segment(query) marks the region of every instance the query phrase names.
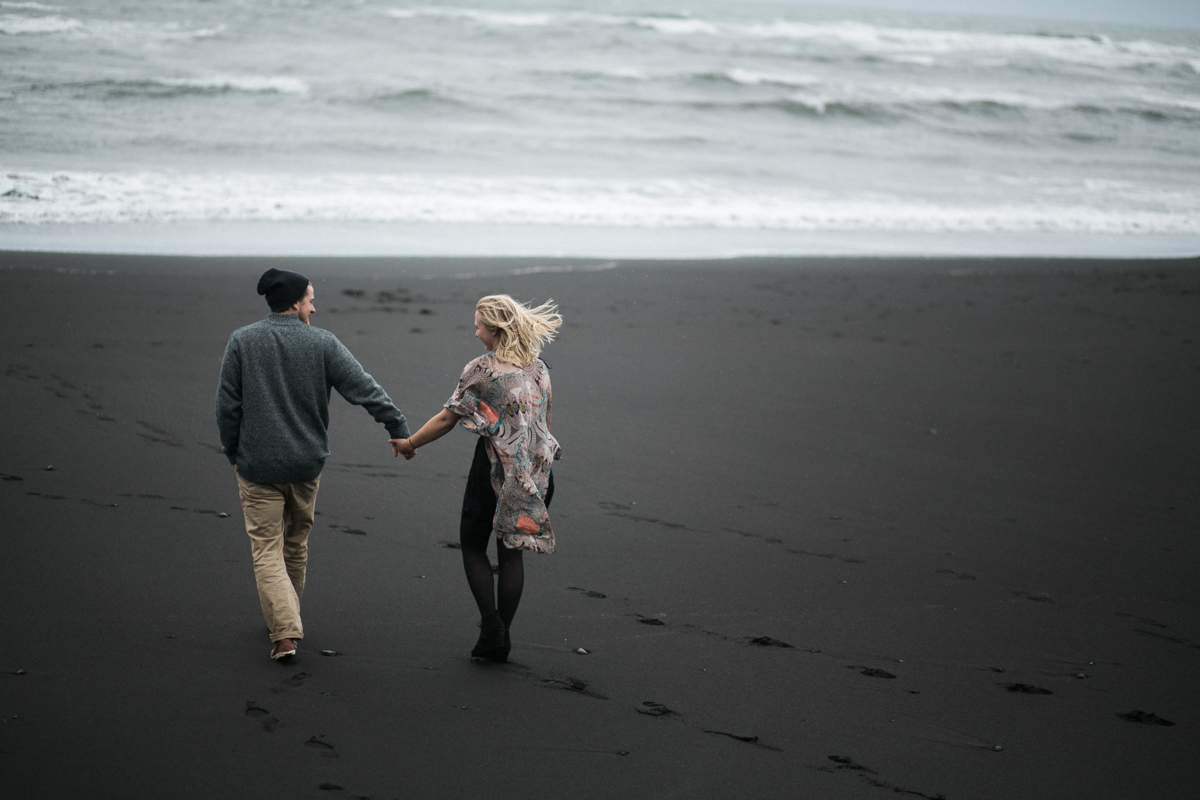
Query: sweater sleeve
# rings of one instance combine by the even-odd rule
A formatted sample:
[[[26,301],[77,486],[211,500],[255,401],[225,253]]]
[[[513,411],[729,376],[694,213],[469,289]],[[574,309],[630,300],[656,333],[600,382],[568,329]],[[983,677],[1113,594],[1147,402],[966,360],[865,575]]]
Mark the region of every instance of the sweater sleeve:
[[[231,337],[224,352],[215,402],[216,421],[223,452],[231,464],[236,464],[242,417],[242,391],[240,350],[235,339]]]
[[[347,402],[364,407],[377,422],[384,425],[391,438],[408,438],[411,434],[405,417],[380,385],[367,373],[344,345],[330,333],[330,341],[326,349],[326,371],[330,384]]]

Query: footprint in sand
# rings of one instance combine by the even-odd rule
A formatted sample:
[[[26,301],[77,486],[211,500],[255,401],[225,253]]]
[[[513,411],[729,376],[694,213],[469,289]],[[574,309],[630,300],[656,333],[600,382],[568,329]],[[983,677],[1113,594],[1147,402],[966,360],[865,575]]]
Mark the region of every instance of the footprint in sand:
[[[740,741],[748,743],[756,743],[760,740],[758,736],[745,736],[722,731],[710,730],[704,730],[705,733],[724,736]]]
[[[782,749],[774,746],[763,744],[760,740],[758,736],[741,735],[723,731],[703,729],[704,733],[723,736],[742,742],[754,745],[761,748],[782,753]]]
[[[1052,695],[1053,691],[1029,684],[1017,683],[1001,683],[997,685],[1004,687],[1008,692],[1038,695]]]
[[[278,719],[270,715],[269,711],[258,706],[255,701],[251,700],[246,702],[245,715],[259,720],[263,731],[269,733],[273,733],[275,725],[279,723]]]
[[[969,574],[956,572],[956,571],[948,569],[939,569],[936,573],[950,575],[962,580],[976,580],[975,576]]]
[[[145,429],[149,433],[138,432],[137,435],[149,442],[163,444],[173,447],[181,448],[185,445],[172,433],[143,420],[136,420],[135,423]]]
[[[865,676],[886,679],[895,679],[897,676],[884,670],[880,669],[856,665],[849,665],[848,668],[857,670]]]
[[[773,544],[781,544],[783,540],[775,537],[768,537],[760,534],[725,527],[723,530],[734,533],[745,538],[753,538],[761,540],[766,543]],[[767,504],[771,506],[776,504]]]
[[[106,414],[100,413],[102,407],[94,404],[91,408],[85,409],[77,409],[77,413],[87,416],[93,417],[100,421],[104,421],[108,422],[115,421],[115,418]]]
[[[785,642],[765,636],[749,638],[747,644],[766,647],[792,648],[793,646]]]
[[[878,775],[877,772],[846,757],[837,755],[829,755],[828,759],[837,765],[834,769],[840,771],[844,770],[855,773],[867,784],[876,788],[888,790],[897,794],[911,795],[929,800],[945,800],[944,795],[939,794],[933,795],[887,783],[871,776]],[[826,767],[815,768],[822,771],[831,771]]]
[[[327,758],[340,758],[336,750],[335,746],[327,742],[323,741],[324,735],[320,736],[313,736],[303,744],[304,746],[312,748],[319,751],[322,757]]]
[[[673,529],[677,529],[688,530],[687,526],[681,523],[676,523],[655,518],[634,515],[626,512],[631,511],[633,507],[624,504],[608,501],[602,501],[598,504],[606,510],[609,515],[615,516],[635,521],[646,522]]]
[[[643,701],[642,706],[634,709],[640,714],[656,717],[673,716],[679,716],[676,712],[661,704],[654,701]]]
[[[1153,713],[1139,710],[1135,710],[1127,712],[1115,714],[1120,718],[1127,721],[1151,725],[1162,726],[1175,726],[1176,723],[1160,717]]]
[[[569,691],[597,699],[606,700],[610,698],[589,689],[587,683],[579,679],[567,676],[566,680],[550,678],[543,678],[541,682],[549,688],[554,688]]]
[[[306,672],[300,672],[283,681],[281,686],[273,687],[269,690],[275,694],[280,694],[303,686],[306,679],[312,676]]]
[[[1134,632],[1142,636],[1166,641],[1172,643],[1190,645],[1195,648],[1200,646],[1192,643],[1185,639],[1160,633],[1153,631],[1141,629],[1134,629]]]
[[[864,772],[870,774],[878,774],[877,772],[854,761],[848,757],[837,755],[831,755],[827,758],[838,765],[835,769]]]
[[[580,587],[570,586],[566,590],[580,592],[586,597],[597,599],[603,599],[608,598],[606,594],[600,592],[584,589]]]

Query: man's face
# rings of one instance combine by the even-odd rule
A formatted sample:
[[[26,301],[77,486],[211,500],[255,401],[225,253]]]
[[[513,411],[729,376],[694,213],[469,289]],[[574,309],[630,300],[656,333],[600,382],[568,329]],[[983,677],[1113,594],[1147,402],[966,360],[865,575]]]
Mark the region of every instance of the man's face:
[[[315,294],[311,282],[307,288],[306,294],[304,298],[293,305],[297,315],[302,322],[309,325],[309,316],[316,312],[314,304]]]

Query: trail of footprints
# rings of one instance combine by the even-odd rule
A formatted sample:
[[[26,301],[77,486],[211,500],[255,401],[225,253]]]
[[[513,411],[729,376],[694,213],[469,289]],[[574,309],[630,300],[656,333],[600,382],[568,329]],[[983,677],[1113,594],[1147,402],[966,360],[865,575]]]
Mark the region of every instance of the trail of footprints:
[[[169,510],[188,512],[225,518],[230,517],[227,512],[205,509],[194,509],[176,505],[170,505]],[[118,493],[117,497],[126,499],[142,501],[164,501],[169,499],[161,495],[145,493],[138,494],[128,493]],[[120,503],[98,501],[88,498],[74,498],[80,503],[100,508],[120,508]],[[26,495],[54,501],[73,499],[67,496],[30,490],[26,490]],[[0,481],[7,482],[22,482],[27,479],[23,476],[4,473],[0,473]],[[53,465],[45,467],[47,471],[54,471]]]
[[[223,519],[231,517],[228,512],[202,508],[198,509],[174,504],[168,506],[168,510],[211,516]],[[164,502],[171,499],[162,495],[150,493],[118,493],[115,497],[125,500],[141,502]],[[122,503],[97,501],[89,498],[74,498],[80,503],[100,508],[120,508]],[[367,532],[361,529],[335,523],[329,523],[328,528],[352,535],[365,536]],[[24,494],[47,500],[69,500],[73,498],[62,495],[29,490]],[[27,478],[14,474],[0,473],[0,482],[23,482]],[[53,466],[48,466],[46,470],[53,471]]]
[[[930,800],[947,800],[943,794],[933,794],[896,785],[881,779],[877,771],[845,755],[834,754],[827,756],[827,763],[808,767],[813,770],[831,773],[844,773],[858,778],[870,786]],[[708,728],[688,721],[683,714],[655,700],[644,700],[633,709],[639,715],[658,720],[667,720],[687,725],[706,734],[782,754],[782,749],[761,741],[758,736]],[[580,678],[539,678],[543,685],[607,702],[608,697],[596,691]],[[281,721],[254,699],[245,702],[244,715],[255,721],[264,733],[275,733]],[[301,744],[322,758],[331,759],[341,758],[336,745],[323,734],[312,734]],[[1157,726],[1171,726],[1175,724],[1150,712],[1136,710],[1116,715],[1128,721]],[[274,694],[282,694],[302,688],[311,674],[300,672],[285,679],[270,690]],[[787,643],[765,637],[747,640],[747,644],[768,647],[791,648]],[[895,675],[859,665],[847,665],[852,669],[860,670],[864,675],[894,679]],[[1020,684],[1000,684],[1012,691],[1041,694],[1050,692]],[[570,586],[568,590],[596,599],[607,599],[603,593]],[[345,791],[343,786],[327,782],[318,787],[326,791]],[[610,751],[619,756],[629,755],[628,750]],[[511,664],[503,667],[525,669]]]
[[[899,794],[904,794],[924,798],[928,800],[946,800],[945,796],[941,794],[933,795],[887,783],[877,778],[878,772],[855,761],[848,757],[840,755],[828,755],[829,764],[809,768],[819,771],[834,773],[843,772],[855,775],[864,782],[876,788],[886,789]]]
[[[828,764],[811,768],[829,772],[844,772],[855,775],[871,786],[931,800],[946,800],[942,794],[932,794],[895,785],[877,778],[878,773],[846,756],[829,755]],[[683,722],[707,734],[719,736],[774,751],[783,752],[780,748],[761,742],[757,736],[709,729],[687,722],[681,713],[655,700],[645,700],[633,709],[641,716]],[[823,651],[812,648],[797,648],[786,642],[768,636],[738,637],[685,624],[676,627],[680,630],[718,637],[726,641],[764,648],[788,649],[817,654]],[[601,699],[608,699],[579,678],[542,678],[543,683],[549,687],[571,691],[586,696]],[[1137,709],[1114,714],[1120,720],[1145,725],[1170,727],[1176,724],[1153,712]],[[996,685],[1011,694],[1035,696],[1053,695],[1051,690],[1030,683],[1001,682]],[[845,664],[847,668],[873,679],[896,680],[902,677],[881,668],[860,664]],[[1200,646],[1187,640],[1139,627],[1137,633],[1175,643],[1196,647]],[[609,596],[603,592],[576,586],[570,586],[565,589],[590,599],[607,600]],[[667,623],[660,618],[633,613],[629,617],[641,624],[666,627]],[[1036,602],[1053,602],[1048,596],[1040,593],[1014,592]],[[950,575],[960,580],[975,580],[974,576],[950,570],[938,570],[940,574]],[[762,539],[768,543],[775,544],[781,541],[741,531],[731,531],[740,535]],[[1160,628],[1168,627],[1149,619],[1133,618],[1139,623]],[[994,752],[1004,750],[1000,745],[980,744]],[[610,513],[630,518],[620,507]],[[1005,673],[1003,668],[990,668],[992,672]],[[1086,674],[1078,673],[1073,677],[1086,678]],[[635,518],[653,522],[661,521],[645,518]],[[838,558],[833,553],[821,557]],[[905,690],[911,694],[921,694],[915,690]],[[901,659],[889,659],[902,664]],[[1118,615],[1134,618],[1127,613]]]
[[[256,700],[246,700],[243,712],[245,716],[255,721],[264,733],[274,734],[282,722]],[[326,759],[340,759],[336,744],[327,740],[326,734],[310,734],[309,738],[302,742],[302,746],[315,753],[318,757]],[[275,686],[271,687],[270,692],[277,695],[291,692],[303,687],[310,674],[302,671],[287,678]],[[329,782],[323,782],[317,788],[326,791],[345,791],[345,787]],[[361,800],[370,800],[369,796],[351,795]]]
[[[1162,632],[1170,627],[1153,619],[1122,612],[1115,612],[1114,616],[1130,619],[1147,627],[1138,627],[1134,629],[1135,633],[1141,636],[1164,641],[1175,644],[1185,645],[1192,648],[1200,649],[1200,643],[1195,642]],[[1155,627],[1160,630],[1150,630]]]
[[[598,505],[605,510],[607,514],[632,521],[652,524],[671,529],[700,532],[707,532],[702,529],[691,528],[685,524],[642,515],[634,514],[632,506],[610,501],[601,501]],[[851,564],[865,564],[865,560],[841,555],[836,553],[824,553],[784,547],[786,552],[796,555],[841,561]],[[722,527],[722,531],[735,534],[741,537],[756,539],[770,545],[784,545],[784,539],[732,528]],[[830,520],[840,520],[841,516],[833,515]]]
[[[27,365],[10,363],[5,370],[5,377],[39,386],[42,390],[56,398],[80,402],[76,410],[78,414],[105,423],[115,423],[116,427],[125,429],[149,443],[182,449],[187,446],[181,437],[171,431],[145,420],[135,419],[132,423],[122,422],[110,414],[106,409],[93,395],[66,379],[53,373],[44,375]],[[200,441],[195,444],[218,452],[222,449],[211,442]],[[98,344],[94,347],[103,347]]]
[[[654,700],[646,700],[634,708],[638,714],[652,718],[677,720],[712,735],[778,752],[783,750],[761,742],[757,736],[705,728],[686,722],[682,714]],[[870,785],[933,800],[944,800],[943,795],[932,795],[891,785],[874,777],[877,773],[845,756],[830,755],[830,764],[815,769],[856,774]],[[736,637],[684,623],[679,629],[718,637],[724,640],[764,648],[795,649],[791,644],[768,636]],[[573,677],[539,677],[540,682],[548,688],[568,691],[582,696],[605,701],[610,699],[581,679]],[[246,701],[244,715],[256,721],[263,732],[274,733],[281,721],[254,700]],[[688,530],[685,525],[629,513],[630,507],[614,503],[600,503],[612,515],[671,528]],[[1119,719],[1139,724],[1168,727],[1176,724],[1150,711],[1136,709],[1115,714]],[[326,758],[339,758],[336,746],[321,735],[312,735],[302,744]],[[1014,694],[1051,695],[1051,690],[1025,683],[1002,682],[997,685]],[[898,676],[880,668],[848,663],[847,667],[866,677],[894,680]],[[300,671],[269,691],[279,694],[301,688],[310,674]],[[1136,628],[1138,634],[1199,649],[1199,644],[1155,630]],[[572,586],[566,589],[589,599],[608,600],[608,594],[587,588]],[[796,554],[859,563],[863,561],[828,553],[818,553],[784,548]],[[146,423],[138,422],[149,432],[143,435],[170,445],[169,434]],[[630,615],[637,623],[664,628],[667,623],[660,618],[635,613]],[[724,529],[740,536],[759,539],[769,545],[783,544],[780,539],[732,529]],[[162,501],[168,498],[152,494],[121,494],[120,497],[148,501]],[[171,506],[170,509],[226,517],[225,512]],[[1119,613],[1149,627],[1163,629],[1168,627],[1156,621]],[[1014,592],[1036,602],[1052,602],[1048,595]],[[0,482],[18,482],[25,480],[23,476],[0,473]],[[959,579],[974,580],[974,576],[947,570],[938,570],[940,574],[952,575]],[[26,493],[52,500],[69,499],[64,496],[31,491]],[[338,525],[329,525],[334,529],[361,535],[361,531]],[[113,507],[118,504],[79,499],[91,505]],[[321,784],[323,790],[344,790],[335,784]],[[819,649],[803,648],[804,653],[822,653]],[[443,546],[454,549],[455,543],[445,542]],[[508,664],[508,668],[525,669],[515,664]]]

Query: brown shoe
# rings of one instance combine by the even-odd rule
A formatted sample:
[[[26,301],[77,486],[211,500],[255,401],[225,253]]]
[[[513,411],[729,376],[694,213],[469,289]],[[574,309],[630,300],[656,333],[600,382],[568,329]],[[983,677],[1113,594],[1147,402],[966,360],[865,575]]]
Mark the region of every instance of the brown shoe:
[[[295,656],[297,652],[297,648],[294,642],[290,639],[285,638],[275,643],[270,655],[271,659],[278,660]]]

